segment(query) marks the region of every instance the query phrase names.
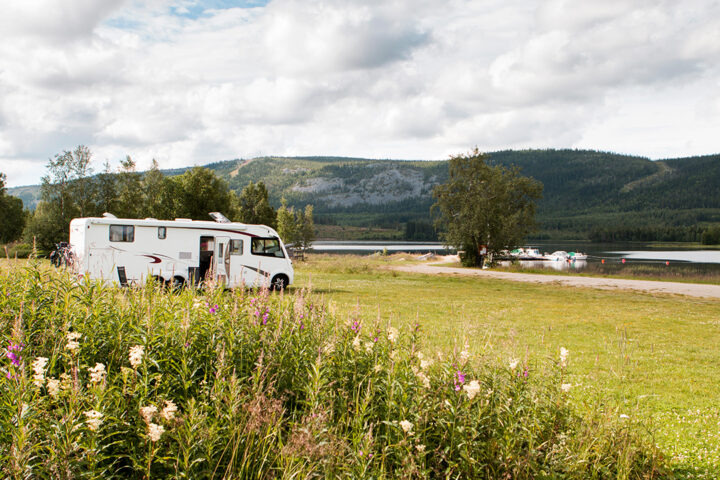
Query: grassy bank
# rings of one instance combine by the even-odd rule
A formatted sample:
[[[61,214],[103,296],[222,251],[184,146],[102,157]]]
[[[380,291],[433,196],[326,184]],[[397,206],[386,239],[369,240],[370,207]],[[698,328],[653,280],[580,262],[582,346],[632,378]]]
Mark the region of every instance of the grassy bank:
[[[201,291],[169,292],[152,283],[138,288],[117,289],[90,282],[79,285],[43,264],[0,263],[0,339],[4,355],[0,364],[0,470],[4,478],[602,478],[671,478],[644,422],[618,412],[599,398],[580,406],[571,403],[576,353],[560,347],[543,358],[522,356],[497,361],[476,345],[475,338],[439,353],[427,327],[398,319],[396,311],[380,309],[369,319],[360,309],[331,308],[324,302],[340,290],[322,286],[324,299],[299,286],[284,294],[239,289],[229,292],[211,285]],[[297,273],[308,284],[312,268],[330,281],[334,274],[331,267],[316,264]],[[362,268],[344,279],[387,275]],[[447,311],[442,316],[452,321],[458,314]]]
[[[720,374],[715,367],[720,361],[720,302],[682,297],[528,284],[467,277],[411,275],[387,270],[385,266],[399,261],[399,257],[336,257],[319,255],[297,268],[299,284],[312,284],[341,315],[353,314],[367,319],[380,318],[401,326],[418,322],[426,335],[429,349],[450,350],[468,343],[473,355],[498,359],[520,358],[539,361],[551,357],[561,345],[571,350],[574,370],[569,379],[575,387],[571,395],[579,405],[602,398],[623,412],[649,419],[658,429],[656,440],[671,456],[678,469],[688,469],[688,478],[716,478],[720,473],[719,425],[720,413],[716,400],[720,395]]]

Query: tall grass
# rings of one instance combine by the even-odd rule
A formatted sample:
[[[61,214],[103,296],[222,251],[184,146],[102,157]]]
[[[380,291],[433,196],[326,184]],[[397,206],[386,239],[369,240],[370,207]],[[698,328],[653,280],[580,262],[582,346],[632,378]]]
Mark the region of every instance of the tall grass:
[[[0,366],[0,475],[9,478],[657,478],[665,477],[662,458],[641,426],[598,404],[588,405],[579,415],[567,399],[567,376],[573,354],[542,360],[515,360],[502,365],[484,355],[471,358],[467,348],[438,353],[425,350],[420,324],[400,332],[380,320],[338,319],[309,290],[281,294],[237,289],[229,293],[211,285],[203,291],[168,292],[154,284],[120,290],[92,282],[75,283],[67,276],[43,270],[31,263],[26,268],[0,271],[0,338],[4,354]]]

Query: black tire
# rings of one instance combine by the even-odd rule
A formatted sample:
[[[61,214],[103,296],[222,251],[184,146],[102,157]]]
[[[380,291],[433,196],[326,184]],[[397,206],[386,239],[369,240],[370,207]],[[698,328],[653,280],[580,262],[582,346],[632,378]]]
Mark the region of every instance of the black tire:
[[[279,274],[274,277],[273,278],[270,285],[270,289],[274,291],[283,291],[287,286],[289,281],[288,277],[283,274]]]
[[[179,276],[175,276],[170,282],[170,286],[173,291],[178,292],[182,290],[185,286],[186,281],[183,277]]]

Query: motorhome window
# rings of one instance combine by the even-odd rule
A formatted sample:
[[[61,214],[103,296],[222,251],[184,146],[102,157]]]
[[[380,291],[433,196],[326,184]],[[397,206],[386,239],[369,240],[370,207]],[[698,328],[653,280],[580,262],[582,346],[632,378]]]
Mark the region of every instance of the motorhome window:
[[[232,239],[234,240],[230,240],[229,249],[229,254],[232,255],[242,255],[243,253],[243,240],[237,239]]]
[[[158,239],[166,239],[166,227],[158,227]]]
[[[114,242],[134,242],[134,226],[120,225],[110,225],[109,232],[109,241]]]
[[[278,238],[252,238],[252,248],[251,250],[252,254],[257,255],[277,257],[284,257],[284,253],[282,249]]]

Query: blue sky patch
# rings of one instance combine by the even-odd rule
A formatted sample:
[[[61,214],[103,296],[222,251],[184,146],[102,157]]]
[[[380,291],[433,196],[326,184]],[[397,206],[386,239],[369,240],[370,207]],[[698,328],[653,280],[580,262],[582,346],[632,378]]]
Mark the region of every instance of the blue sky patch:
[[[171,7],[171,14],[191,19],[196,19],[208,15],[206,12],[214,10],[221,10],[235,8],[248,8],[263,7],[267,5],[270,0],[199,0],[201,1],[181,2],[177,5]]]

